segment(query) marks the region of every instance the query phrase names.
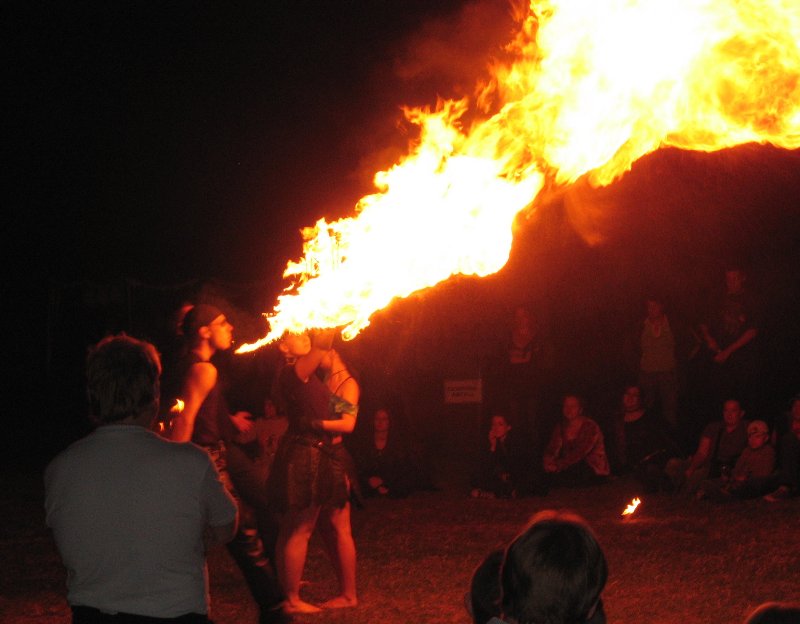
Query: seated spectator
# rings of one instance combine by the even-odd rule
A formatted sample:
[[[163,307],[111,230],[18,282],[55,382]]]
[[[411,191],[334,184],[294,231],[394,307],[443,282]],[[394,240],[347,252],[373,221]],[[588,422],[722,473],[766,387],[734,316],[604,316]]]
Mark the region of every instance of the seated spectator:
[[[665,471],[675,489],[686,494],[694,494],[702,480],[730,474],[739,456],[747,445],[747,433],[748,421],[744,420],[744,412],[738,400],[730,399],[723,403],[723,419],[707,425],[702,434],[696,451],[689,459],[671,458],[667,463]]]
[[[549,485],[575,486],[595,484],[606,479],[610,473],[610,469],[605,447],[602,431],[596,422],[585,415],[581,398],[572,394],[564,396],[562,407],[562,419],[555,427],[544,453],[543,466]]]
[[[778,461],[779,469],[772,486],[777,488],[763,498],[770,502],[774,502],[791,498],[797,495],[800,476],[800,398],[796,398],[793,402],[791,413],[790,430],[780,437],[778,448]]]
[[[800,604],[795,604],[776,602],[767,602],[758,607],[748,615],[745,624],[797,624],[800,620]]]
[[[501,568],[501,581],[503,620],[509,624],[535,623],[548,624],[568,624],[579,623],[604,624],[606,620],[601,595],[607,581],[607,564],[603,551],[589,527],[582,518],[573,514],[548,510],[536,514],[527,528],[508,545]]]
[[[505,552],[501,548],[491,552],[476,569],[471,577],[470,590],[465,596],[465,606],[474,624],[486,624],[493,619],[501,617],[501,600],[500,571]]]
[[[388,409],[381,408],[375,411],[372,420],[372,431],[364,443],[354,448],[354,459],[363,496],[398,498],[406,497],[419,486],[421,471],[399,428],[392,418]]]
[[[103,338],[89,354],[86,367],[88,403],[98,429],[59,454],[48,466],[45,473],[46,524],[53,530],[56,545],[67,570],[67,596],[74,624],[114,622],[156,622],[168,618],[187,623],[208,623],[209,596],[205,554],[208,543],[231,541],[236,531],[237,507],[208,454],[193,444],[169,442],[150,430],[159,410],[160,360],[153,345],[124,335]]]
[[[624,389],[621,404],[622,409],[615,419],[616,462],[619,472],[632,472],[644,487],[646,491],[653,492],[658,490],[663,476],[663,470],[667,460],[679,453],[679,446],[672,436],[670,427],[657,415],[643,406],[641,398],[641,388],[632,383]]]
[[[508,498],[515,497],[517,493],[517,488],[521,481],[521,448],[516,434],[503,414],[494,414],[491,418],[488,439],[479,456],[477,467],[471,479],[471,497],[476,498]]]
[[[771,479],[775,466],[775,452],[769,441],[769,431],[765,421],[757,420],[751,422],[747,427],[748,439],[748,446],[743,450],[734,467],[730,476],[723,475],[717,478],[703,481],[697,492],[697,499],[708,498],[713,500],[722,501],[732,498],[743,499],[756,498],[763,495],[768,491]]]

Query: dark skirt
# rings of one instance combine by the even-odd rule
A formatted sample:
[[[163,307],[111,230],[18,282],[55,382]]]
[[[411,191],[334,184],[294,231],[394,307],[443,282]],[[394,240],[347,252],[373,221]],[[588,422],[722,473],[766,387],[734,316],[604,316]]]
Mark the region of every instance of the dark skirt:
[[[343,444],[331,444],[301,435],[286,434],[282,439],[278,448],[267,486],[271,506],[277,511],[300,510],[315,506],[343,508],[350,497],[350,484],[353,462]]]

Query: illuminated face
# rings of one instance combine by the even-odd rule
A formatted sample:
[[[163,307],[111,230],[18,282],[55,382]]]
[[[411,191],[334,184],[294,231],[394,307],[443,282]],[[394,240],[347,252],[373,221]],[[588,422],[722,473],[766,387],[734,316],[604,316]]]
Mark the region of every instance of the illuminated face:
[[[388,412],[383,409],[379,409],[374,416],[373,424],[375,432],[383,432],[388,431],[390,418]]]
[[[565,419],[571,421],[576,419],[582,414],[582,408],[579,399],[573,396],[567,396],[564,400],[562,406],[562,414]]]
[[[491,425],[490,429],[492,437],[503,439],[511,428],[503,415],[496,415],[491,418]]]
[[[234,327],[228,321],[224,315],[220,315],[207,326],[209,330],[209,342],[211,346],[218,350],[226,350],[231,346],[233,337],[233,331]]]
[[[727,427],[734,428],[740,423],[743,417],[744,413],[738,401],[734,400],[729,400],[724,403],[723,410],[723,419]]]
[[[791,411],[790,428],[793,434],[798,438],[800,438],[800,399],[793,402]]]
[[[736,269],[732,270],[725,271],[725,278],[726,288],[728,293],[738,293],[743,289],[745,278],[743,271]]]
[[[624,410],[629,412],[638,410],[641,406],[641,390],[636,386],[631,386],[625,390],[622,400]]]
[[[286,354],[295,357],[300,357],[309,353],[311,349],[311,343],[310,338],[306,332],[301,334],[287,334],[282,340],[280,344],[280,349]]]
[[[761,447],[768,441],[769,435],[767,432],[754,431],[748,433],[748,446],[753,450],[757,449]]]
[[[646,309],[648,318],[652,320],[658,319],[662,317],[664,312],[663,307],[661,303],[655,300],[648,300],[646,303]]]

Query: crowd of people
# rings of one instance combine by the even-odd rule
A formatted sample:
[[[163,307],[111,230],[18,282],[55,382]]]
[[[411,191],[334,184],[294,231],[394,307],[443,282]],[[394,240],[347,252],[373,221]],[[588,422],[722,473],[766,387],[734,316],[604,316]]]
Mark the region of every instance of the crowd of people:
[[[553,419],[547,412],[549,386],[553,386],[552,351],[540,322],[523,305],[514,310],[507,340],[488,377],[488,440],[476,454],[470,493],[475,497],[508,497],[546,494],[551,487],[599,484],[610,477],[633,473],[647,492],[670,491],[716,501],[764,496],[770,502],[797,494],[797,436],[794,432],[795,413],[800,411],[800,397],[793,399],[787,413],[773,413],[761,390],[762,378],[757,375],[763,363],[759,316],[753,295],[747,287],[746,273],[739,266],[729,266],[724,273],[724,288],[692,330],[669,316],[663,298],[654,295],[644,298],[642,321],[628,333],[624,350],[632,355],[626,385],[606,390],[618,393],[615,407],[596,405],[590,410],[585,394],[571,389],[559,395],[560,415]]]
[[[415,447],[404,434],[401,415],[384,403],[364,415],[366,435],[347,441],[357,426],[362,391],[358,377],[335,348],[333,330],[284,335],[278,346],[282,359],[260,417],[228,406],[228,381],[215,356],[231,348],[234,328],[221,308],[205,303],[184,306],[177,329],[182,346],[161,389],[161,360],[153,345],[121,334],[104,339],[92,349],[87,362],[88,397],[97,430],[56,457],[45,471],[47,520],[68,571],[68,598],[75,622],[208,622],[208,596],[204,554],[208,543],[224,542],[258,606],[260,623],[288,622],[296,615],[357,606],[356,548],[351,529],[351,507],[371,497],[401,498],[434,486]],[[620,389],[617,407],[601,418],[593,417],[581,392],[563,392],[558,418],[548,418],[542,401],[552,354],[536,317],[522,306],[515,311],[502,366],[488,388],[487,436],[474,454],[469,495],[475,498],[545,497],[552,488],[600,485],[621,474],[632,474],[648,492],[663,491],[714,501],[754,498],[776,501],[797,496],[800,471],[800,396],[793,399],[786,417],[745,417],[760,405],[751,379],[758,364],[758,324],[747,298],[741,269],[727,271],[725,300],[697,331],[698,347],[708,349],[714,367],[707,379],[708,401],[718,415],[705,424],[690,453],[686,449],[677,346],[680,334],[657,297],[648,298],[637,341],[638,378]],[[506,549],[490,553],[475,573],[467,605],[476,622],[605,622],[601,594],[608,574],[603,553],[586,522],[569,514],[550,512],[538,516]],[[318,531],[338,579],[339,593],[319,606],[300,596],[310,536]],[[133,549],[119,543],[122,527],[133,524],[147,547]],[[151,528],[170,524],[172,516],[182,518],[161,542],[147,537]],[[277,421],[265,438],[258,430]]]

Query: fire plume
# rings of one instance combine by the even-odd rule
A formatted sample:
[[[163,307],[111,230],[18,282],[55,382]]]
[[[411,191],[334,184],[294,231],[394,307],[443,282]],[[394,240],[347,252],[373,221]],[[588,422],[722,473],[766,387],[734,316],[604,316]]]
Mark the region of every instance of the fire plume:
[[[608,184],[628,171],[637,159],[665,145],[690,150],[714,151],[749,142],[768,143],[788,150],[800,147],[800,4],[795,0],[533,0],[507,50],[510,60],[493,66],[472,100],[439,101],[434,109],[407,109],[405,118],[420,131],[406,158],[374,176],[376,192],[359,200],[354,216],[330,223],[323,219],[303,231],[303,259],[289,263],[283,277],[292,280],[267,318],[270,328],[266,337],[236,352],[251,351],[280,337],[285,331],[299,332],[309,328],[343,327],[342,337],[350,339],[369,324],[370,316],[396,299],[430,287],[456,274],[484,276],[502,269],[509,257],[515,216],[532,205],[544,185],[565,186],[584,176],[595,186]]]

